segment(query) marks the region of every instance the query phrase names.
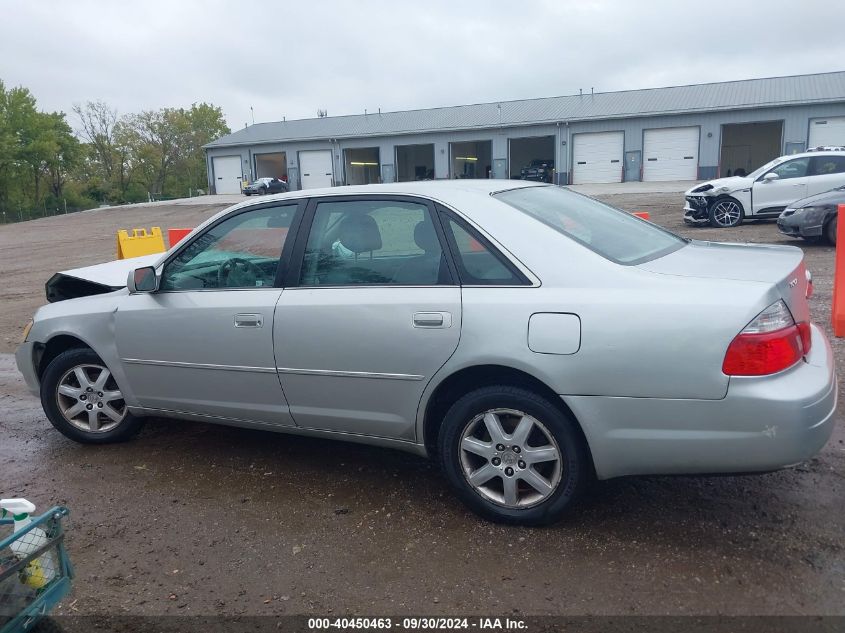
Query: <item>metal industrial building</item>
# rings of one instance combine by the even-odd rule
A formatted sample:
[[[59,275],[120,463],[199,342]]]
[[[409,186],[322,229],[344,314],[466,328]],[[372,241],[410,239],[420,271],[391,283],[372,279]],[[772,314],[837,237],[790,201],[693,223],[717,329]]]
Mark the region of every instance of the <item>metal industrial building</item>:
[[[218,193],[238,193],[243,182],[266,176],[287,179],[292,189],[351,184],[454,178],[519,178],[521,169],[535,160],[554,160],[557,184],[633,181],[696,180],[749,172],[772,158],[822,145],[845,145],[845,71],[838,72],[639,90],[575,95],[396,112],[377,113],[253,124],[206,145],[209,189]]]

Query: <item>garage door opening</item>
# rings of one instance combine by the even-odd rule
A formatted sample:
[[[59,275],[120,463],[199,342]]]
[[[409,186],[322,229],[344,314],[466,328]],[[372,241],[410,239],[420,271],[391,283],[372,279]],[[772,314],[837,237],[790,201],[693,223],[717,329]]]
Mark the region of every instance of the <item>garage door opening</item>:
[[[345,166],[345,184],[350,185],[359,185],[375,183],[379,182],[379,148],[357,148],[344,150]]]
[[[620,132],[582,133],[573,135],[573,184],[592,183],[613,183],[622,181],[623,165],[624,133]]]
[[[450,177],[457,179],[491,178],[492,169],[492,141],[475,141],[473,142],[464,142],[450,143],[450,150],[451,164]]]
[[[542,137],[530,137],[509,139],[509,178],[552,183],[554,178],[555,136],[544,136]]]
[[[735,124],[722,124],[719,169],[719,177],[738,176],[744,176],[771,160],[781,155],[783,121],[770,121]]]
[[[285,151],[276,153],[254,154],[256,179],[265,177],[278,179],[287,181],[287,160]]]
[[[418,145],[412,145],[396,146],[397,182],[403,182],[434,180],[434,162],[435,152],[433,144],[422,144]]]

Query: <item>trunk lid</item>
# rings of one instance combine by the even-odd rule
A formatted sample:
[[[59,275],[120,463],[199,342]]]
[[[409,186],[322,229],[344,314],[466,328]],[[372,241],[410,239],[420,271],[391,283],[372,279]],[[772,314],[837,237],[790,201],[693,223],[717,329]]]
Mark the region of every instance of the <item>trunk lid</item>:
[[[637,268],[655,273],[678,276],[766,283],[776,288],[780,298],[784,299],[796,322],[809,321],[809,309],[807,299],[808,281],[805,268],[803,251],[798,247],[760,244],[739,244],[702,241],[692,241],[689,245],[661,258],[642,264]]]

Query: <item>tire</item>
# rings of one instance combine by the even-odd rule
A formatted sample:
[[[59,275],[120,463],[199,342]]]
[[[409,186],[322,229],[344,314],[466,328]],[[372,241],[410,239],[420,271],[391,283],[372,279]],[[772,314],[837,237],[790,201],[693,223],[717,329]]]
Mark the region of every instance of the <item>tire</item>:
[[[744,210],[741,203],[735,199],[730,197],[723,197],[716,200],[708,209],[710,225],[716,228],[729,228],[738,226],[742,224],[744,217]]]
[[[534,392],[518,387],[500,385],[478,389],[463,396],[448,411],[439,432],[438,445],[442,468],[459,498],[473,511],[484,518],[497,522],[521,525],[545,525],[557,521],[574,505],[589,483],[591,470],[588,451],[576,422],[557,406]],[[527,459],[531,452],[541,450],[543,454],[538,453]],[[529,432],[527,436],[520,438],[526,428]],[[477,483],[471,483],[469,477],[476,477]],[[495,442],[497,434],[501,441]]]
[[[49,364],[42,378],[40,391],[42,406],[48,418],[55,428],[68,438],[81,443],[92,444],[101,444],[125,441],[135,435],[142,426],[143,420],[132,415],[128,411],[120,389],[110,372],[101,359],[89,348],[68,350],[60,354]]]
[[[835,246],[836,245],[837,231],[838,219],[835,215],[831,220],[829,220],[825,227],[824,232],[825,237],[829,243]]]

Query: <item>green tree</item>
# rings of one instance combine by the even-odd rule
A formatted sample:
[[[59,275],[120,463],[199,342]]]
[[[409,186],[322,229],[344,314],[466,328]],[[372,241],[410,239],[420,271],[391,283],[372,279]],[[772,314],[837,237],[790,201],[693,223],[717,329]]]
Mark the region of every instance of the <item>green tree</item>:
[[[47,113],[37,110],[35,97],[26,88],[18,87],[6,90],[4,83],[0,82],[0,205],[5,210],[15,206],[27,209],[40,206],[48,193],[60,198],[68,175],[75,165],[79,156],[79,144],[61,112]]]
[[[89,101],[83,105],[75,104],[73,110],[79,121],[80,127],[77,134],[86,142],[85,157],[88,164],[86,171],[89,187],[99,199],[117,202],[126,201],[126,195],[132,181],[132,157],[131,136],[128,124],[128,117],[119,117],[116,109],[101,101]]]
[[[24,86],[8,89],[0,80],[0,211],[29,211],[47,206],[53,209],[62,205],[66,199],[71,207],[89,207],[99,202],[119,203],[146,199],[147,195],[181,197],[206,185],[205,159],[202,146],[229,132],[220,108],[206,103],[192,104],[190,108],[165,108],[120,116],[116,110],[103,101],[90,101],[72,108],[78,120],[78,128],[75,134],[62,112],[43,112],[38,109],[35,97]]]
[[[218,138],[231,132],[226,122],[221,108],[207,103],[195,103],[185,113],[190,131],[187,138],[180,167],[187,183],[181,183],[183,191],[186,185],[193,190],[207,188],[207,168],[203,146]]]
[[[209,104],[192,104],[190,109],[165,108],[157,111],[147,111],[128,117],[127,122],[139,177],[152,195],[183,196],[189,189],[194,190],[205,186],[205,159],[201,146],[229,132],[220,108]]]

